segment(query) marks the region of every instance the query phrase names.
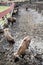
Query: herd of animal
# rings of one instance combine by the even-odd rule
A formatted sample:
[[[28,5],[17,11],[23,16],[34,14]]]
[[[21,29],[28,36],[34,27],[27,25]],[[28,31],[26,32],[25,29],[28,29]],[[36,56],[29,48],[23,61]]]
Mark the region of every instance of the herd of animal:
[[[8,26],[11,22],[12,26],[15,21],[16,23],[16,19],[17,18],[13,17],[15,14],[18,14],[18,6],[16,6],[16,10],[14,10],[12,14],[12,17],[11,17],[7,18],[8,24],[4,24],[3,32],[4,34],[5,39],[11,44],[14,44],[15,42],[14,38],[11,33],[8,27]],[[23,58],[25,54],[25,50],[28,49],[29,45],[31,41],[31,38],[28,36],[24,37],[24,38],[20,44],[20,46],[17,52],[14,53],[14,56],[15,62],[19,60],[19,57],[23,56],[21,57]],[[28,9],[27,7],[26,10]]]

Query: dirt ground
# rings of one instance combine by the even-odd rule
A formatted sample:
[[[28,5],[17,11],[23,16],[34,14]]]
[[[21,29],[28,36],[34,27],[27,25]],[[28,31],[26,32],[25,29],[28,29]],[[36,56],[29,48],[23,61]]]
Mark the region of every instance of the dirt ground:
[[[41,15],[39,14],[41,13],[39,13],[34,10],[29,8],[27,12],[25,8],[24,5],[20,7],[19,8],[19,12],[17,16],[15,17],[17,18],[16,23],[15,22],[13,26],[9,26],[10,29],[12,34],[13,35],[15,40],[15,44],[14,45],[10,45],[5,38],[2,42],[0,42],[0,65],[43,65],[43,16]],[[25,36],[27,36],[28,34],[31,38],[31,42],[29,47],[30,48],[26,50],[26,56],[25,54],[24,58],[22,58],[17,62],[16,63],[14,62],[13,53],[17,51],[20,44],[20,43]],[[3,35],[0,34],[0,40],[3,38]]]

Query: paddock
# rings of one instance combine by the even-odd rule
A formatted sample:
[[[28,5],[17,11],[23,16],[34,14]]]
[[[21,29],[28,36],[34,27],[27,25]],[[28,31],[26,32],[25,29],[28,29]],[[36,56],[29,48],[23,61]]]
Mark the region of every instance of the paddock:
[[[4,65],[43,65],[43,15],[41,13],[38,12],[38,10],[36,11],[36,9],[35,8],[32,8],[30,7],[28,8],[28,11],[26,11],[26,6],[27,6],[27,4],[23,4],[23,5],[19,6],[19,12],[18,12],[18,15],[14,17],[16,17],[16,23],[13,24],[13,26],[10,25],[9,28],[11,30],[11,32],[15,39],[15,44],[14,45],[9,45],[9,43],[7,42],[7,40],[4,39],[4,40],[2,40],[4,37],[3,37],[3,34],[0,34],[0,57],[1,57],[0,65],[4,64]],[[25,53],[27,54],[24,56],[24,58],[20,58],[20,60],[16,63],[14,61],[13,53],[17,51],[22,40],[26,36],[29,35],[31,37],[31,42],[28,50],[27,49]],[[1,41],[2,40],[2,41]]]

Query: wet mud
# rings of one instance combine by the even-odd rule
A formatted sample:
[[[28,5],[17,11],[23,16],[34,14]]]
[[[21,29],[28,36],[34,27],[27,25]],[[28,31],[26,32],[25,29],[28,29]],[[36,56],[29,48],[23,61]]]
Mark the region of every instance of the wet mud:
[[[13,27],[11,24],[9,27],[13,36],[14,36],[15,42],[15,44],[14,45],[10,45],[6,39],[4,38],[3,34],[0,34],[0,61],[0,65],[43,65],[43,16],[39,13],[34,10],[33,11],[30,7],[27,12],[26,9],[24,6],[24,5],[20,7],[19,6],[19,11],[17,16],[15,17],[17,18],[16,23],[13,24]],[[28,34],[31,38],[31,42],[29,47],[26,51],[25,53],[26,53],[24,57],[25,58],[20,58],[20,60],[19,61],[15,63],[14,60],[13,53],[17,51],[20,44],[22,40],[25,36],[27,36]],[[4,40],[1,41],[2,38]]]

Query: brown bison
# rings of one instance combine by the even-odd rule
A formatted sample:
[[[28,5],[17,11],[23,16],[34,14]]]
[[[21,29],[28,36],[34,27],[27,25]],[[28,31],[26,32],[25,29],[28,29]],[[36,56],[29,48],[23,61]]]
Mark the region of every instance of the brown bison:
[[[22,54],[23,57],[25,55],[25,51],[28,47],[31,41],[30,37],[28,36],[24,38],[21,43],[19,49],[15,54],[14,52],[14,56],[15,62],[19,60],[19,58]]]
[[[18,14],[19,9],[17,8],[18,9],[13,10],[12,17],[15,15],[19,15]]]
[[[15,21],[16,23],[16,18],[14,17],[9,17],[8,19],[7,17],[8,23],[9,25],[11,22],[12,26]]]
[[[9,23],[4,23],[3,28],[4,29],[9,27],[8,24]]]
[[[26,11],[28,11],[28,7],[26,7]]]
[[[15,43],[14,39],[11,34],[9,30],[9,28],[5,28],[4,31],[4,35],[8,42],[14,44]]]

